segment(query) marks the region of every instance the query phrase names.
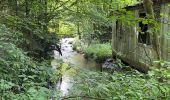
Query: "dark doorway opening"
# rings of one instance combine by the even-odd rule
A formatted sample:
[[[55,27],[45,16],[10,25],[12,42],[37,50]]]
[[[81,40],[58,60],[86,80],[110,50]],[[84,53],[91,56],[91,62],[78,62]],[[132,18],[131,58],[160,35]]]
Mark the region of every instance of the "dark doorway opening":
[[[140,31],[138,37],[138,42],[140,43],[149,45],[150,43],[150,36],[148,32],[147,33],[148,29],[148,24],[143,24],[141,20],[139,23]],[[141,18],[145,18],[146,17],[146,13],[139,13],[139,17]]]

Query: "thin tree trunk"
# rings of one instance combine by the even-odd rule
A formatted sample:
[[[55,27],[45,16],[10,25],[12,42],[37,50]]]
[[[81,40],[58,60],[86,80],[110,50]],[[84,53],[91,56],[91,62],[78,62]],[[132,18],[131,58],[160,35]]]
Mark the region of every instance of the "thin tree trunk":
[[[81,39],[80,26],[79,20],[78,19],[77,26],[77,33],[79,37],[79,39]],[[77,16],[79,13],[79,4],[77,0]]]
[[[47,7],[47,0],[45,0],[44,3],[44,9],[45,7],[44,11],[45,9],[44,14],[44,24],[45,22],[44,28],[44,32],[47,32],[48,30],[47,26],[48,26],[47,11],[48,7],[47,9],[48,5]]]
[[[18,16],[18,2],[19,1],[15,0],[15,15]]]
[[[79,38],[80,39],[81,39],[80,26],[79,22],[77,22],[77,31]]]
[[[28,0],[25,0],[25,12],[27,18],[29,15],[29,11]]]

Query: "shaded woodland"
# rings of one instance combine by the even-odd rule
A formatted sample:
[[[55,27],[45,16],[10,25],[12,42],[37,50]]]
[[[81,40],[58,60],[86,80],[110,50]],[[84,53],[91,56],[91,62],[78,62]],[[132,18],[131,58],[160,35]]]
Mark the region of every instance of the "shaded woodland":
[[[146,100],[154,99],[157,100],[170,100],[170,55],[169,51],[170,47],[170,43],[169,39],[170,33],[170,0],[0,0],[0,100],[139,100],[137,99]]]

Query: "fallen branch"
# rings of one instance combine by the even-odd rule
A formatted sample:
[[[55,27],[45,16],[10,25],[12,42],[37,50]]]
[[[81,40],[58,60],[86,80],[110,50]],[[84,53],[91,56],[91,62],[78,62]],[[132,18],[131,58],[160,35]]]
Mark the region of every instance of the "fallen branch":
[[[108,100],[108,97],[107,99],[105,98],[100,98],[88,96],[66,96],[61,99],[63,100],[72,99],[70,98],[74,99],[72,98],[79,98],[77,97],[84,98],[92,99],[99,100]]]

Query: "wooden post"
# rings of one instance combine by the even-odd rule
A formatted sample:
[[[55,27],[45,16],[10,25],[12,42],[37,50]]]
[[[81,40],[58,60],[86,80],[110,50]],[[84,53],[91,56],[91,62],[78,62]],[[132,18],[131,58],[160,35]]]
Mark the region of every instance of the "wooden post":
[[[158,33],[156,33],[155,29],[153,33],[150,33],[152,43],[153,47],[153,51],[155,51],[156,57],[157,60],[161,60],[161,59],[160,44],[158,36]],[[147,14],[147,18],[153,20],[155,19],[153,7],[153,1],[151,0],[143,0],[144,7]],[[155,28],[156,26],[152,23],[150,24],[151,28]]]

